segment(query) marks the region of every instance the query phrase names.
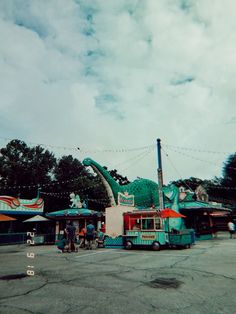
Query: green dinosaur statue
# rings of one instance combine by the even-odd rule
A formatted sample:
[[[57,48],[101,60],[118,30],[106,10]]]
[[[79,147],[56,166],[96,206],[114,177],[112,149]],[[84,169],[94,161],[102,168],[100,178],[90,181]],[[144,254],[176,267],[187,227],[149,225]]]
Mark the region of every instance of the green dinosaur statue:
[[[91,166],[95,173],[99,175],[107,191],[110,201],[111,206],[117,205],[118,199],[118,192],[123,193],[128,192],[129,195],[134,195],[134,201],[136,207],[140,207],[147,208],[153,206],[158,207],[159,205],[158,184],[153,181],[146,179],[138,179],[128,184],[124,185],[119,185],[111,176],[109,172],[96,162],[90,158],[83,159],[83,164],[86,166]],[[178,187],[173,184],[163,187],[164,200],[164,204],[170,207],[175,211],[179,212],[179,191]],[[165,223],[168,224],[168,230],[174,228],[180,231],[184,226],[182,218],[172,218]]]
[[[158,188],[158,184],[153,181],[146,179],[138,179],[128,184],[124,185],[119,185],[111,176],[109,172],[96,162],[90,158],[83,159],[83,164],[86,166],[91,166],[94,171],[99,175],[106,189],[111,202],[111,205],[114,206],[118,203],[118,192],[123,193],[128,192],[129,195],[134,195],[135,206],[147,208],[153,206],[158,207],[159,205]]]

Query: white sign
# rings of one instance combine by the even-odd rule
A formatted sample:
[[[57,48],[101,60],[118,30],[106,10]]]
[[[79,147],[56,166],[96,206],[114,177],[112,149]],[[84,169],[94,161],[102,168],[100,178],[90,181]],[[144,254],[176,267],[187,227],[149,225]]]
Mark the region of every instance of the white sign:
[[[128,192],[124,192],[124,194],[119,192],[118,193],[118,205],[127,206],[134,206],[134,195],[129,195]]]

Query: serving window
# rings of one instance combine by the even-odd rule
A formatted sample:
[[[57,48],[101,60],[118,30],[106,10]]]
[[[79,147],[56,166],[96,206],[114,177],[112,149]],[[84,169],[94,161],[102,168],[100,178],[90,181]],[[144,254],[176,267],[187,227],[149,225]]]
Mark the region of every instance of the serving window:
[[[162,228],[162,222],[160,218],[155,216],[153,217],[144,217],[140,216],[139,218],[130,216],[126,217],[125,218],[125,228],[126,230],[143,231],[150,231],[161,230]]]
[[[142,230],[154,230],[154,219],[152,218],[144,218],[140,220],[142,221],[141,222]]]

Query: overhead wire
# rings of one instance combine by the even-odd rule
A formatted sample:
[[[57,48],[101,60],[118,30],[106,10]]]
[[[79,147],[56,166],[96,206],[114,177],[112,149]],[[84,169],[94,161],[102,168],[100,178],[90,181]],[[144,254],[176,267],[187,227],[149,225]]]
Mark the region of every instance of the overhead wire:
[[[119,163],[116,167],[119,165],[132,162],[131,166],[122,169],[123,172],[130,168],[134,166],[141,160],[151,153],[155,146],[155,144],[138,147],[130,148],[108,149],[85,150],[81,148],[74,146],[67,147],[65,146],[60,146],[31,142],[28,144],[35,145],[40,145],[46,147],[54,148],[67,149],[75,151],[79,151],[83,153],[122,153],[136,151],[142,151],[142,152],[126,161]],[[188,154],[182,151],[191,151],[199,153],[220,154],[230,154],[225,152],[206,150],[187,147],[173,145],[167,144],[162,144],[162,150],[165,146],[168,150],[168,148],[177,153],[185,156],[192,159],[211,164],[218,166],[218,164],[208,160],[204,160]],[[71,180],[58,181],[45,184],[21,185],[23,186],[14,185],[16,186],[2,186],[1,188],[6,190],[7,189],[31,188],[42,187],[47,187],[76,181],[82,178],[88,176],[81,176]],[[168,160],[172,166],[178,174],[182,178],[180,173],[175,166],[167,153]],[[214,188],[227,189],[236,189],[232,187],[219,187],[213,186]],[[12,138],[0,137],[0,139],[8,140],[12,141]],[[226,168],[236,170],[236,167],[228,167]],[[186,186],[191,189],[187,184]],[[16,164],[17,162],[12,161]]]
[[[177,150],[172,148],[169,148],[173,151],[179,154],[195,160],[203,162],[214,165],[219,167],[219,164],[218,163],[203,159],[193,156]],[[231,167],[229,166],[226,168],[236,170],[236,168],[235,167]]]
[[[212,188],[226,190],[236,190],[236,187],[227,187],[211,185],[207,185],[207,187]],[[189,157],[196,160],[206,162],[211,163],[211,162],[197,158],[196,158],[193,156],[191,156],[182,152],[177,151],[172,149],[174,151],[187,157]],[[176,171],[182,180],[183,180],[181,175],[174,165],[172,161],[170,161],[169,155],[165,152],[166,156],[167,157],[169,158],[169,162],[171,163],[173,167]],[[189,185],[185,182],[183,181],[184,184],[192,191],[193,191]],[[236,168],[232,167],[228,167],[228,168],[236,170]],[[197,186],[198,184],[193,182],[192,184]],[[162,149],[164,152],[163,146]]]
[[[135,151],[144,150],[150,147],[151,146],[153,146],[153,144],[144,146],[127,148],[128,147],[118,148],[105,148],[89,149],[85,149],[77,144],[73,146],[60,146],[42,143],[31,142],[22,140],[19,141],[27,142],[30,145],[38,145],[47,148],[53,148],[57,149],[70,150],[78,152],[79,151],[82,153],[122,153]],[[15,140],[11,138],[1,137],[0,138],[6,141],[10,141]]]
[[[114,165],[114,168],[120,167],[119,166],[124,164],[129,163],[138,158],[144,154],[145,154],[146,151],[149,151],[147,150],[152,148],[150,147],[155,147],[155,145],[151,145],[147,148],[146,149],[144,153],[143,151],[137,155],[134,156],[128,159],[126,159],[126,160]]]
[[[113,153],[115,152],[120,153],[136,151],[145,149],[156,145],[152,144],[144,146],[128,148],[127,147],[121,148],[105,148],[89,149],[85,149],[82,147],[78,147],[78,145],[77,144],[72,146],[64,146],[48,144],[38,142],[34,142],[18,139],[21,141],[26,142],[31,145],[39,145],[48,148],[54,148],[68,150],[79,151],[83,153]],[[167,148],[180,150],[191,151],[200,153],[219,154],[224,154],[229,155],[230,153],[229,152],[217,151],[207,150],[196,148],[180,146],[169,144],[167,144],[163,143],[162,146]],[[0,139],[1,139],[5,141],[9,141],[16,140],[15,138],[5,137],[1,137],[0,135]]]
[[[162,149],[164,152],[167,158],[167,159],[173,168],[180,177],[182,180],[184,179],[183,178],[179,171],[177,169],[174,164],[170,158],[168,153],[163,149],[163,146]],[[194,192],[190,186],[185,182],[183,181],[183,183],[186,187],[190,189],[190,191]]]
[[[186,147],[174,145],[167,144],[163,144],[162,146],[166,146],[168,148],[173,148],[181,150],[185,150],[190,151],[202,153],[219,154],[227,154],[227,155],[231,153],[219,151],[215,151],[200,149],[196,148]]]
[[[154,150],[154,146],[152,145],[151,147],[141,154],[133,161],[131,166],[121,169],[121,171],[125,171],[129,169],[134,166],[144,158],[148,155]]]

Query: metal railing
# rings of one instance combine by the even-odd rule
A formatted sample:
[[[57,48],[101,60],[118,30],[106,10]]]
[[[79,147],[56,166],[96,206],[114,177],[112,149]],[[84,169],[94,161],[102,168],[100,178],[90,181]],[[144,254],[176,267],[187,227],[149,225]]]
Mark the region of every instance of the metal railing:
[[[15,244],[25,244],[27,243],[27,239],[31,239],[30,238],[25,231],[24,233],[0,233],[0,245]],[[35,244],[54,244],[55,242],[55,234],[36,234],[34,238],[35,238]]]
[[[0,245],[5,244],[25,244],[27,241],[27,234],[26,232],[24,233],[1,233],[0,236]]]

